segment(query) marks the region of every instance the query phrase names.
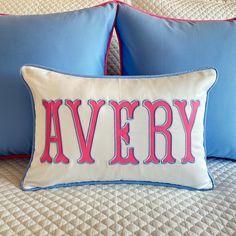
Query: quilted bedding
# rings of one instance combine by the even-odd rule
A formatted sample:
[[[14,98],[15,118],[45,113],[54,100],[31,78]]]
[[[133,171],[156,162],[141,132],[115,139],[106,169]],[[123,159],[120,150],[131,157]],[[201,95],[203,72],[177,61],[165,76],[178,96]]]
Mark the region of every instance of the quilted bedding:
[[[134,235],[236,235],[236,162],[226,160],[208,159],[208,166],[215,178],[216,184],[216,189],[208,192],[190,191],[171,188],[134,185],[108,185],[86,186],[24,193],[19,189],[20,180],[29,160],[5,160],[0,162],[0,235]],[[153,0],[149,1],[135,0],[127,0],[126,2],[149,11],[168,16],[193,19],[222,19],[235,17],[236,11],[236,0],[200,0],[196,1],[182,0]],[[73,10],[101,3],[103,0],[40,0],[36,1],[26,0],[5,0],[0,2],[0,12],[12,14],[33,14]],[[112,43],[109,58],[109,71],[113,74],[119,74],[119,57],[116,37]]]
[[[22,192],[19,188],[19,183],[28,162],[27,160],[5,160],[0,162],[0,235],[67,235],[180,235],[236,235],[236,162],[225,160],[209,159],[208,164],[210,169],[214,175],[217,186],[215,190],[206,192],[182,190],[170,188],[150,186],[130,185],[108,185],[86,186],[51,190],[32,192]]]

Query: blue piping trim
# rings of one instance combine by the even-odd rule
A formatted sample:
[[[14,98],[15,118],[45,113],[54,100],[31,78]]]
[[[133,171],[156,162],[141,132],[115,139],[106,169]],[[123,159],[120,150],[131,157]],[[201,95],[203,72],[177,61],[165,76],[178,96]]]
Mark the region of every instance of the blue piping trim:
[[[130,185],[128,184],[147,185],[154,186],[169,187],[173,187],[179,189],[183,189],[193,191],[206,191],[211,190],[214,188],[203,189],[199,189],[191,187],[174,184],[158,182],[147,181],[123,180],[115,180],[113,181],[91,181],[75,182],[58,184],[50,186],[44,187],[33,187],[29,189],[25,188],[21,185],[23,191],[29,192],[32,191],[44,190],[56,188],[62,188],[75,186],[94,185],[100,184],[104,185],[115,184],[125,184]]]
[[[23,68],[24,66],[33,67],[37,69],[42,69],[57,73],[59,73],[64,75],[75,76],[73,77],[89,78],[108,79],[131,79],[150,78],[160,78],[172,76],[176,76],[185,74],[190,73],[197,72],[201,70],[207,70],[212,69],[216,71],[216,72],[218,76],[217,70],[213,67],[201,67],[197,69],[189,70],[182,72],[172,73],[157,75],[140,75],[130,76],[114,75],[94,76],[82,75],[78,74],[66,73],[62,71],[53,69],[54,68],[49,68],[44,66],[33,64],[26,64],[21,67]],[[20,70],[21,76],[23,78],[21,71]]]
[[[207,154],[206,149],[206,133],[207,121],[206,123],[207,118],[208,108],[209,98],[209,94],[210,92],[217,82],[219,77],[219,74],[216,68],[211,68],[214,69],[216,73],[216,77],[215,81],[209,89],[208,88],[206,99],[205,107],[204,122],[203,138],[204,140],[203,144],[205,155],[205,160],[207,166],[207,164],[207,160],[206,162],[207,157],[206,152]],[[215,181],[210,171],[207,167],[208,175],[211,180],[212,184],[212,191],[215,187]]]
[[[32,151],[30,159],[30,162],[29,162],[25,172],[20,182],[20,186],[22,190],[25,190],[23,186],[23,183],[27,173],[30,168],[32,163],[35,150],[35,133],[36,121],[35,116],[36,118],[35,112],[36,114],[35,109],[35,104],[34,102],[33,95],[29,86],[24,79],[22,73],[21,69],[20,71],[20,74],[23,81],[26,86],[26,87],[29,92],[31,103],[32,110],[33,116],[33,129],[32,146]]]
[[[125,180],[103,181],[85,181],[81,182],[63,183],[49,186],[45,187],[38,187],[26,188],[23,186],[24,180],[28,171],[30,168],[32,163],[35,150],[35,128],[36,124],[35,119],[36,114],[35,109],[35,104],[34,100],[33,95],[29,86],[24,79],[21,70],[20,71],[21,77],[25,84],[28,90],[30,95],[34,121],[33,128],[33,133],[32,152],[31,156],[30,161],[22,178],[20,182],[20,186],[22,190],[27,192],[32,191],[45,190],[49,189],[65,187],[80,186],[86,185],[105,184],[103,185],[110,184],[130,184],[149,185],[153,186],[172,187],[179,189],[183,189],[193,191],[204,191],[213,190],[215,186],[215,182],[212,176],[207,167],[207,172],[212,184],[212,188],[201,189],[175,184],[158,182],[146,181]],[[72,74],[62,72],[45,67],[41,66],[27,64],[26,66],[36,67],[36,68],[49,70],[50,71],[67,75],[86,78],[98,78],[105,79],[110,78],[114,79],[123,78],[127,79],[148,78],[160,78],[170,76],[175,76],[198,71],[201,70],[213,69],[216,73],[216,79],[213,85],[208,89],[207,94],[205,107],[204,122],[204,127],[206,126],[207,107],[209,98],[209,93],[216,83],[218,79],[218,73],[216,69],[212,67],[201,68],[193,70],[177,73],[159,75],[145,76],[97,76],[83,76]],[[205,154],[206,154],[206,147],[205,128],[204,129],[204,133],[203,135],[204,143],[203,143]],[[206,161],[206,155],[205,156],[205,163]]]

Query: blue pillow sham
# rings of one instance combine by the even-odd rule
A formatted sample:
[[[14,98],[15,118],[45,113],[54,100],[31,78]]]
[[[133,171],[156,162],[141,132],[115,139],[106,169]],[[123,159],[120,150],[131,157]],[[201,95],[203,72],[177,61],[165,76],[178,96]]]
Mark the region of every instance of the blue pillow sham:
[[[30,154],[32,145],[33,129],[32,109],[30,103],[30,98],[26,89],[20,77],[20,69],[22,65],[29,63],[37,64],[54,68],[61,71],[78,74],[99,76],[104,75],[106,56],[116,14],[116,4],[110,3],[101,6],[70,12],[42,15],[20,16],[5,16],[0,18],[0,108],[1,112],[0,117],[0,156],[4,156],[22,154]]]
[[[209,97],[208,109],[206,125],[206,146],[207,156],[221,157],[223,158],[236,159],[236,56],[236,20],[214,21],[196,21],[178,20],[150,15],[124,4],[119,4],[116,24],[116,28],[120,41],[122,75],[145,75],[174,73],[192,70],[204,67],[213,67],[217,69],[219,74],[218,82],[212,91]]]

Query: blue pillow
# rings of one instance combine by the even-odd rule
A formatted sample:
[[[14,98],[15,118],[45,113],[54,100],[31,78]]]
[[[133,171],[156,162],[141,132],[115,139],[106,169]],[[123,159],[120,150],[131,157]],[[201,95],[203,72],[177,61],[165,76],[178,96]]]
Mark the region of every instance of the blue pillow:
[[[208,111],[206,126],[206,142],[207,156],[221,157],[225,158],[236,159],[236,20],[216,21],[195,21],[177,20],[150,15],[123,4],[119,4],[116,25],[121,47],[121,62],[122,70],[124,75],[145,75],[174,73],[191,70],[198,69],[202,67],[213,67],[217,69],[219,73],[219,77],[218,82],[209,96]]]
[[[21,66],[28,63],[51,67],[64,72],[86,75],[94,75],[99,76],[104,74],[106,55],[116,13],[117,4],[108,4],[101,6],[72,12],[43,15],[21,16],[8,16],[0,17],[0,117],[0,156],[4,156],[18,154],[29,154],[31,151],[33,132],[33,121],[29,95],[20,77],[20,70]]]

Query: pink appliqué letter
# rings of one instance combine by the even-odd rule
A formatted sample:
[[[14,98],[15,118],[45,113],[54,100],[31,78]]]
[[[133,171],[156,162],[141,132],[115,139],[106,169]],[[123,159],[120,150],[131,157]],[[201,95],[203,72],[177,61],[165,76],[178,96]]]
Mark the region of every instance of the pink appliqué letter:
[[[63,154],[62,142],[60,124],[58,111],[60,106],[62,105],[62,100],[53,101],[49,101],[43,100],[43,105],[46,111],[46,132],[45,147],[44,152],[41,158],[41,162],[47,162],[52,163],[52,158],[50,155],[50,144],[52,143],[56,143],[57,147],[57,153],[55,158],[54,161],[56,163],[62,162],[66,164],[69,163],[69,159]],[[55,136],[51,136],[52,121],[53,119],[55,130]]]
[[[96,161],[92,158],[91,154],[91,150],[95,131],[99,112],[101,107],[105,104],[105,100],[100,100],[97,102],[93,100],[89,100],[88,103],[91,108],[92,112],[89,126],[86,139],[83,130],[80,118],[78,113],[78,109],[81,104],[81,100],[76,100],[73,102],[70,100],[66,100],[66,104],[70,109],[74,120],[74,124],[76,129],[77,139],[80,147],[81,153],[81,157],[78,161],[78,163],[93,163]]]
[[[110,164],[114,164],[118,163],[123,164],[137,164],[140,162],[135,158],[134,153],[134,148],[127,148],[127,153],[128,153],[126,157],[122,157],[121,139],[122,140],[124,141],[127,146],[130,142],[129,130],[130,130],[129,124],[127,121],[123,127],[121,127],[121,110],[125,108],[127,112],[128,120],[133,119],[134,111],[139,105],[138,101],[129,102],[125,101],[118,103],[115,101],[110,101],[109,103],[112,107],[115,113],[115,150],[116,150],[114,158],[110,161]]]
[[[166,140],[166,146],[167,150],[166,151],[166,155],[162,161],[162,163],[175,163],[176,161],[173,156],[172,153],[172,136],[168,129],[169,129],[172,124],[172,110],[170,106],[167,102],[160,100],[152,102],[146,100],[144,101],[143,102],[143,106],[148,110],[149,114],[149,123],[150,127],[149,134],[150,135],[149,140],[149,154],[148,158],[143,162],[146,164],[151,163],[151,162],[156,164],[160,162],[160,160],[156,157],[155,150],[155,135],[157,132],[161,133],[165,136]],[[155,116],[156,110],[160,107],[161,107],[165,109],[166,115],[167,116],[166,120],[164,124],[159,126],[155,125]]]
[[[194,163],[195,162],[195,158],[192,154],[191,149],[191,134],[192,130],[195,120],[198,109],[200,105],[200,101],[191,101],[191,107],[192,109],[191,114],[189,120],[187,117],[186,110],[185,110],[187,103],[187,101],[186,100],[180,101],[181,100],[177,100],[173,102],[175,103],[174,104],[177,108],[180,115],[185,132],[185,145],[186,149],[184,158],[180,161],[184,164],[190,162],[190,163]]]

